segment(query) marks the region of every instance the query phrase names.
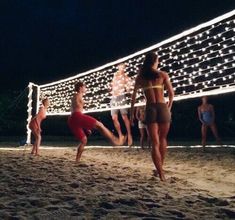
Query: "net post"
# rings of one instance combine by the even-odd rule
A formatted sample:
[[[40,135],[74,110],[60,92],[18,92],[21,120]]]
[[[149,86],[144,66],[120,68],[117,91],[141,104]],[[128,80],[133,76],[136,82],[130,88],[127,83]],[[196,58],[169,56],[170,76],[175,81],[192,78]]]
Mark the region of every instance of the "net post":
[[[32,101],[33,90],[33,86],[38,86],[30,82],[28,86],[28,96],[27,111],[28,114],[27,121],[26,129],[27,133],[26,145],[31,145],[31,131],[29,127],[29,124],[32,118],[32,103],[33,99]]]
[[[40,101],[39,103],[40,97],[40,86],[37,86],[37,96],[36,101],[37,99],[36,104],[36,113],[38,113],[40,105]]]

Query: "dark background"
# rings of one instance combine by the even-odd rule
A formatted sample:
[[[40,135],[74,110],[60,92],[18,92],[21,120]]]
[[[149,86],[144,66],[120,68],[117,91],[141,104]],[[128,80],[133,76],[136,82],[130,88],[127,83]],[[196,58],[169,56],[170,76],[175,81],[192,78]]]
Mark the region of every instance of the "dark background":
[[[199,0],[195,1],[177,0],[142,0],[104,1],[50,0],[8,0],[0,2],[0,85],[0,136],[24,136],[25,128],[27,97],[27,86],[29,81],[42,84],[68,77],[80,72],[88,70],[145,48],[188,29],[235,9],[235,0]],[[200,99],[191,99],[175,103],[173,110],[173,121],[170,133],[170,139],[181,138],[198,139],[200,135],[200,124],[197,119],[197,107],[200,103]],[[234,116],[234,102],[235,94],[219,95],[211,98],[211,103],[215,105],[218,126],[222,136],[230,138],[235,137]],[[49,117],[42,125],[45,135],[70,135],[66,125],[66,117]],[[93,115],[99,118],[112,129],[110,113],[106,112]]]

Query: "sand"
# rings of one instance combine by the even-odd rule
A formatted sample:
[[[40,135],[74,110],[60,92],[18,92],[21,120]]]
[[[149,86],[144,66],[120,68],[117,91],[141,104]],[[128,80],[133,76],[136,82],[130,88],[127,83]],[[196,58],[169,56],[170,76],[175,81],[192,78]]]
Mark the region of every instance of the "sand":
[[[41,157],[30,157],[28,150],[24,156],[23,151],[9,150],[0,150],[0,219],[146,219],[231,219],[235,217],[235,149],[227,148],[214,148],[205,153],[200,149],[169,149],[165,165],[167,182],[161,182],[157,177],[153,176],[153,164],[148,150],[132,149],[86,149],[79,164],[74,163],[76,149],[41,150]]]

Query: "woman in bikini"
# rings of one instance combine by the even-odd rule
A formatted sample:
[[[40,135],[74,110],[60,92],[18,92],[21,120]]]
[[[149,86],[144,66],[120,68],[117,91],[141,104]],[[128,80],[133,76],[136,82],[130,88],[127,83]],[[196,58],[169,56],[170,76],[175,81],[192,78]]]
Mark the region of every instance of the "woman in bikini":
[[[144,62],[136,79],[134,89],[132,96],[131,107],[131,116],[130,118],[133,125],[134,108],[134,104],[136,99],[136,94],[138,89],[143,89],[146,99],[146,104],[145,121],[150,137],[152,145],[152,159],[161,180],[166,181],[163,169],[163,165],[166,154],[167,148],[167,136],[170,126],[171,116],[170,112],[172,107],[173,102],[174,92],[170,81],[167,73],[163,71],[157,69],[159,64],[158,57],[155,53],[151,52],[146,55]],[[168,93],[169,99],[168,103],[165,102],[164,95],[164,86]]]
[[[43,100],[42,101],[42,105],[39,110],[39,111],[34,118],[30,121],[29,126],[35,139],[31,153],[33,155],[38,156],[39,154],[39,149],[41,142],[41,123],[46,117],[46,113],[47,109],[49,106],[49,99],[47,98]]]
[[[215,122],[215,114],[213,105],[212,105],[208,103],[208,99],[205,95],[203,98],[202,96],[202,103],[198,108],[198,117],[202,124],[201,128],[202,138],[202,143],[203,151],[205,151],[206,139],[207,135],[207,131],[208,127],[210,128],[213,134],[216,139],[217,144],[221,144],[221,140],[220,140]]]

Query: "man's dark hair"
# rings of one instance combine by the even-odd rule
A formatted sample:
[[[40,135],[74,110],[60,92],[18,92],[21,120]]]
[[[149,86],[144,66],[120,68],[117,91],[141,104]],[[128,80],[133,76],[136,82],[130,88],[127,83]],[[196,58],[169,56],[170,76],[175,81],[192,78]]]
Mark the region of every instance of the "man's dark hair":
[[[75,85],[75,91],[78,92],[81,90],[79,89],[85,85],[85,84],[81,82],[77,82]]]

